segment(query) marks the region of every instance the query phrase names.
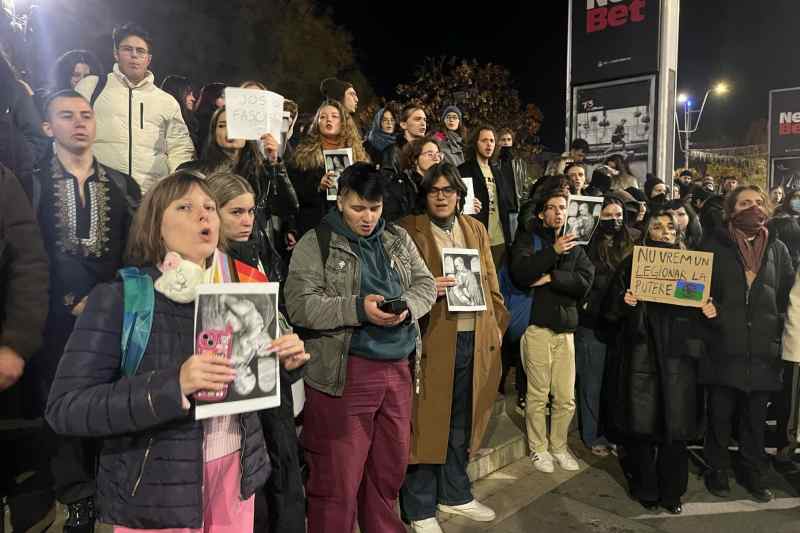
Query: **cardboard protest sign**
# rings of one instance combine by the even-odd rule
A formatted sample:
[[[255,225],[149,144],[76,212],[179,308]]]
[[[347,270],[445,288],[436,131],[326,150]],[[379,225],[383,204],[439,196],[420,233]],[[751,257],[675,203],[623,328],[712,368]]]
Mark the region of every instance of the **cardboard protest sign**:
[[[633,253],[633,263],[630,284],[630,289],[639,300],[656,302],[691,307],[701,307],[708,299],[710,294],[713,260],[713,253],[653,247],[635,246]]]
[[[284,97],[273,92],[254,89],[245,89],[226,87],[225,92],[226,118],[227,122],[228,138],[233,139],[258,140],[263,135],[269,133],[278,141],[280,141],[283,122],[283,115]]]

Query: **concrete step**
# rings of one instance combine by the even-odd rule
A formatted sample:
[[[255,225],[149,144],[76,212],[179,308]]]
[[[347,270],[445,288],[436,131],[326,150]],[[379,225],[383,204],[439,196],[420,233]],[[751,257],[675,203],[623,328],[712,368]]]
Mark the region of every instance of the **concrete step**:
[[[507,397],[500,396],[494,405],[493,412],[484,439],[482,447],[471,459],[467,469],[469,477],[473,481],[483,478],[513,463],[527,455],[527,441],[525,435],[524,419],[513,411],[516,404],[514,394],[508,394]]]

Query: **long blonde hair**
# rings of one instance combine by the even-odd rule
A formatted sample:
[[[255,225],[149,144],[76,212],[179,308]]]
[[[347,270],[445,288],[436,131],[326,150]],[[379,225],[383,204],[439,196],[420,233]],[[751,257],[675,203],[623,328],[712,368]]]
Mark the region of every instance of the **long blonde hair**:
[[[359,131],[350,115],[339,102],[332,100],[325,100],[317,110],[308,132],[295,151],[293,161],[296,166],[302,170],[306,170],[325,166],[322,143],[322,137],[319,130],[319,120],[321,112],[325,107],[333,107],[339,112],[341,119],[341,131],[337,143],[343,148],[352,148],[354,162],[370,162],[369,158],[363,147],[363,143]]]

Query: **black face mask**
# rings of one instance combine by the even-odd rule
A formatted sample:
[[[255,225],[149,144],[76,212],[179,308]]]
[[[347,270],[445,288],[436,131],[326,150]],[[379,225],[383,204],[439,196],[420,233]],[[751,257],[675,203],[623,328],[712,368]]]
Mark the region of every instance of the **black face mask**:
[[[623,219],[606,219],[608,220],[600,219],[598,226],[598,231],[604,234],[609,235],[614,234],[618,232],[622,229],[623,225]]]
[[[654,205],[661,205],[666,204],[667,200],[666,194],[665,193],[661,193],[650,198],[650,203]]]
[[[645,242],[645,246],[653,247],[671,249],[675,249],[680,246],[676,243],[669,243],[661,241],[655,241],[647,238]]]

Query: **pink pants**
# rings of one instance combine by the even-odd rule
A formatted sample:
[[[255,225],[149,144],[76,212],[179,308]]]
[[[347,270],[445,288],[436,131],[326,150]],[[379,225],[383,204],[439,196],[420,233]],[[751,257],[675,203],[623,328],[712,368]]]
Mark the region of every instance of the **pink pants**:
[[[342,397],[331,396],[306,386],[306,400],[302,440],[309,469],[309,477],[306,487],[308,506],[307,516],[309,533],[353,533],[357,517],[361,533],[405,533],[406,529],[396,511],[397,498],[405,476],[410,447],[412,392],[412,379],[406,358],[395,362],[370,360],[350,355],[347,364],[347,379]]]
[[[240,451],[233,453],[205,464],[204,469],[203,518],[203,527],[198,529],[186,528],[144,529],[133,529],[120,526],[114,526],[114,533],[138,533],[151,531],[161,533],[253,533],[254,517],[254,496],[242,502],[240,496]]]

